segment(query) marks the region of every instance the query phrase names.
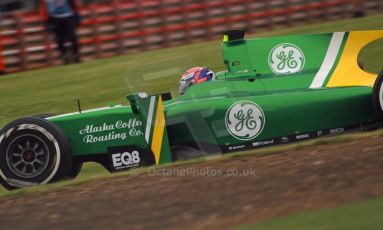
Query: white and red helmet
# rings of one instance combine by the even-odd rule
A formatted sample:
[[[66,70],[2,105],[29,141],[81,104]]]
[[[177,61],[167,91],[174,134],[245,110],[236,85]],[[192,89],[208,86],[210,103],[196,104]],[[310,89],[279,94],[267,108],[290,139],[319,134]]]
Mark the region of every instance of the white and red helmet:
[[[179,83],[179,92],[182,96],[185,92],[191,85],[195,84],[199,84],[203,82],[214,80],[215,80],[215,73],[212,71],[207,67],[195,67],[188,69],[182,76]]]

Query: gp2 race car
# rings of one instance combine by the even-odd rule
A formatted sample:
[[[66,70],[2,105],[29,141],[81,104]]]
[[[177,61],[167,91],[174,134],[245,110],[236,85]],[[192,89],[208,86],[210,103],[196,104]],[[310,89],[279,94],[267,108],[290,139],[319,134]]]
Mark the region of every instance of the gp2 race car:
[[[0,178],[2,185],[9,189],[47,183],[63,179],[76,177],[80,170],[83,162],[98,162],[111,172],[141,166],[156,165],[211,153],[224,153],[312,138],[332,134],[341,133],[351,129],[363,129],[372,125],[379,125],[383,117],[383,72],[378,76],[364,71],[357,62],[358,53],[367,44],[383,37],[383,31],[365,31],[343,32],[309,35],[296,35],[266,38],[244,39],[245,30],[232,30],[225,33],[222,48],[227,71],[218,73],[215,80],[192,86],[182,95],[172,100],[168,94],[148,96],[144,93],[140,93],[128,95],[130,106],[119,105],[55,116],[37,115],[16,120],[3,127],[0,132]]]

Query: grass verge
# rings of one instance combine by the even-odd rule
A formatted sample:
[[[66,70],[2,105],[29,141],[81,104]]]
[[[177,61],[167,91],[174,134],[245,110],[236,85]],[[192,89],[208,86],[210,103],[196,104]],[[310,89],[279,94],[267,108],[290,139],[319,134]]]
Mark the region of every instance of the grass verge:
[[[383,210],[383,198],[373,198],[360,202],[344,205],[334,208],[301,213],[291,215],[276,219],[273,219],[259,224],[242,226],[234,229],[238,230],[308,230],[349,230],[372,229],[381,229],[383,225],[383,220],[382,216]]]

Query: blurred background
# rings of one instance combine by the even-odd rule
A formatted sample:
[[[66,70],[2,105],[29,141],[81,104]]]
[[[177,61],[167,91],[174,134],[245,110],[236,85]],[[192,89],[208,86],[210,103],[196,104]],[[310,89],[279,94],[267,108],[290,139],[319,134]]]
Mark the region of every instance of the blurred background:
[[[225,29],[248,28],[252,33],[267,30],[276,30],[293,26],[354,17],[360,17],[382,11],[383,7],[383,0],[269,0],[183,0],[83,0],[78,1],[81,18],[81,24],[78,30],[81,57],[83,61],[172,46],[204,40],[211,40],[220,37]],[[44,20],[39,13],[39,0],[1,0],[0,33],[0,72],[10,73],[61,64],[56,48],[53,35],[44,31]]]

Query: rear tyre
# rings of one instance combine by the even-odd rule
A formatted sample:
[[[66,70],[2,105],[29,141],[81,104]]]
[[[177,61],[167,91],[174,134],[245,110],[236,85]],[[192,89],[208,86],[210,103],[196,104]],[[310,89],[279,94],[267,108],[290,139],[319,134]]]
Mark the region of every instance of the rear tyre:
[[[373,107],[377,116],[377,117],[379,120],[383,120],[383,71],[381,71],[376,80],[373,87],[372,99],[373,103]]]
[[[62,179],[69,173],[72,167],[72,159],[69,142],[65,135],[58,126],[42,118],[36,117],[30,117],[14,121],[4,127],[0,132],[0,183],[8,189],[12,189],[40,184],[44,184]]]

